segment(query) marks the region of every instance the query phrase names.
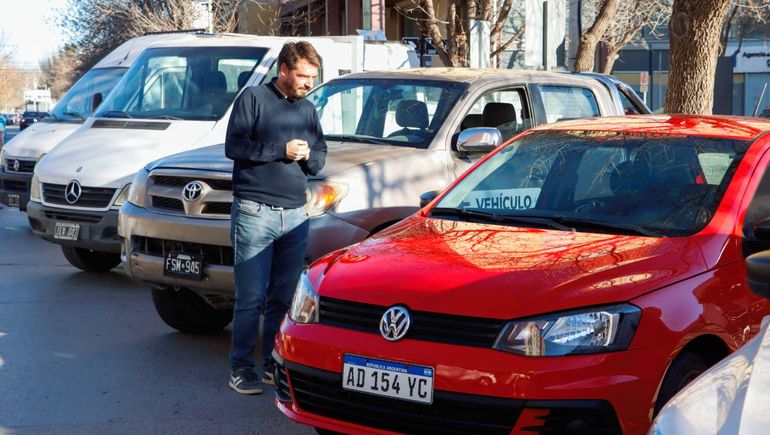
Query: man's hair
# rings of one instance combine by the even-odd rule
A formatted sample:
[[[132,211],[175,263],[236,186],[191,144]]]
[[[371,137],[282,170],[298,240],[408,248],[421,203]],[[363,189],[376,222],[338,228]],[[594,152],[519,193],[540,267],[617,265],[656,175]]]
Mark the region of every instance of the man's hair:
[[[321,57],[310,43],[305,41],[301,41],[297,42],[288,42],[283,45],[278,57],[279,65],[285,64],[289,70],[295,69],[298,62],[303,59],[318,68],[322,68],[322,59]]]

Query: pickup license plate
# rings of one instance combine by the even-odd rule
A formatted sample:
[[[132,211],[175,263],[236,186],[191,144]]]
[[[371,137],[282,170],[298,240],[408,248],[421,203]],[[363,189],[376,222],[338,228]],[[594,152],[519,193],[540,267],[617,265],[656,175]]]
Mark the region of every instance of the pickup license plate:
[[[172,251],[165,254],[164,269],[164,275],[188,279],[195,280],[202,280],[202,259],[201,255],[177,251]]]
[[[11,207],[19,207],[20,205],[20,195],[18,194],[9,193],[7,196],[8,206]]]
[[[80,225],[71,223],[56,222],[54,229],[54,239],[63,240],[78,240],[79,233],[80,229]]]
[[[345,354],[343,362],[342,387],[349,390],[397,399],[419,402],[428,404],[432,403],[434,368]]]

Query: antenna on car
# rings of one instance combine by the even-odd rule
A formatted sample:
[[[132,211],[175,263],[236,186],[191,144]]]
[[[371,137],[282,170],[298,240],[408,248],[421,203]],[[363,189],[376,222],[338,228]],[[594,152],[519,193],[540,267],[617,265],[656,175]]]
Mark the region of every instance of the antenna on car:
[[[759,97],[755,106],[755,108],[752,116],[757,118],[759,111],[760,105],[763,99],[766,90],[769,82],[765,82]]]
[[[153,35],[164,34],[187,33],[206,33],[207,29],[203,28],[197,28],[193,29],[187,29],[175,30],[163,31],[147,32],[142,36]]]

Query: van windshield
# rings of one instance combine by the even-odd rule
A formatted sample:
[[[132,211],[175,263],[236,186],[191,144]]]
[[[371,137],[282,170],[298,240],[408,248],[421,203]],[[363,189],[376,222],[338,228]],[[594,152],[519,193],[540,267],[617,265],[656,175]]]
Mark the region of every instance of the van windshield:
[[[326,139],[343,141],[427,148],[468,84],[447,81],[394,79],[341,79],[327,83],[308,95],[308,99],[315,104]]]
[[[101,107],[96,116],[110,118],[178,119],[185,120],[217,120],[221,118],[267,52],[267,48],[251,47],[165,47],[145,50]]]
[[[73,85],[51,111],[49,116],[44,119],[45,122],[51,122],[72,121],[81,122],[92,114],[96,108],[115,86],[128,68],[96,68],[90,70]]]
[[[430,213],[436,217],[514,225],[535,226],[590,232],[642,235],[656,237],[675,237],[691,235],[705,227],[714,215],[735,170],[751,142],[730,139],[583,131],[542,131],[529,134],[508,145],[473,170],[444,197]]]

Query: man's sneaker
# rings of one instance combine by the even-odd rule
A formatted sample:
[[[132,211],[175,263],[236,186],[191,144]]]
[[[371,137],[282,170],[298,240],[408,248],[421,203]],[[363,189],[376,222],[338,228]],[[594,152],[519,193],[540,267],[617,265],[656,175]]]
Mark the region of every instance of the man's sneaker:
[[[230,377],[229,384],[230,388],[241,394],[261,394],[263,391],[260,385],[259,376],[250,368],[243,368],[233,371]]]
[[[271,371],[265,370],[265,372],[262,379],[262,383],[268,385],[275,385],[274,378],[274,373]]]

